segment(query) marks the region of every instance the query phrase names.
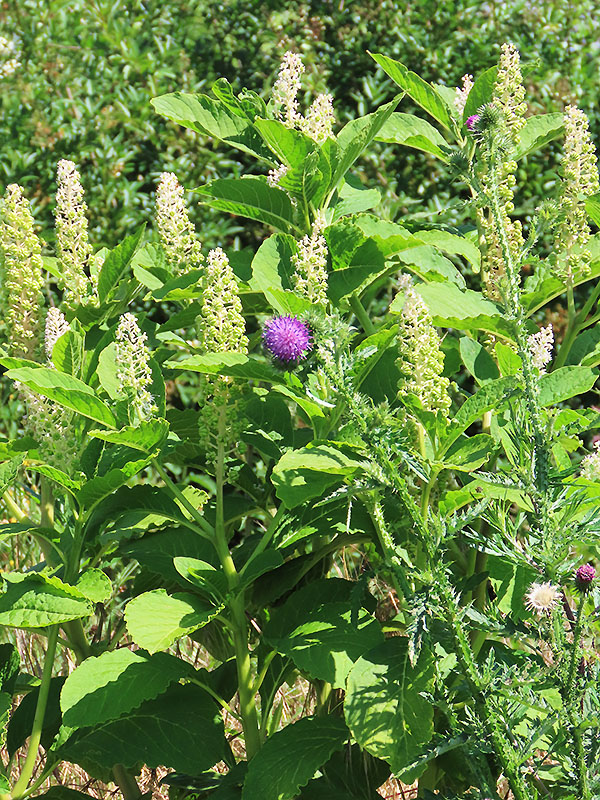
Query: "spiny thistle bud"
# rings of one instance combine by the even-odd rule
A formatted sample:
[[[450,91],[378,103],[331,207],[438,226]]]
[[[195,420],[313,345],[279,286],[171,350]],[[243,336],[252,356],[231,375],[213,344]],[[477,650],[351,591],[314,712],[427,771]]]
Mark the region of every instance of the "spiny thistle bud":
[[[229,352],[248,353],[248,342],[245,332],[245,323],[236,279],[225,252],[219,247],[208,252],[204,288],[202,298],[202,311],[199,318],[202,348],[206,352]]]
[[[46,355],[49,362],[51,363],[54,346],[60,337],[70,329],[69,324],[60,310],[55,307],[51,307],[48,311],[46,318],[44,341]]]
[[[578,589],[584,592],[590,589],[593,582],[596,576],[596,569],[590,564],[581,565],[576,571],[575,576],[575,581]]]
[[[263,331],[263,340],[266,347],[277,361],[287,365],[291,365],[305,358],[312,346],[312,339],[311,332],[308,326],[296,316],[278,316],[266,322]]]
[[[328,94],[319,94],[310,107],[305,118],[299,117],[298,128],[320,145],[329,138],[333,138],[333,132],[332,128],[335,120],[332,95]]]
[[[480,114],[475,114],[468,117],[465,123],[466,128],[470,131],[475,131],[476,127],[480,120]]]
[[[401,378],[398,389],[403,393],[416,395],[425,410],[440,411],[444,417],[448,416],[451,401],[448,393],[449,383],[448,379],[442,375],[444,363],[444,358],[441,348],[441,340],[433,325],[432,319],[422,298],[414,288],[410,276],[404,274],[399,281],[399,288],[404,291],[405,301],[399,322],[399,358],[396,362],[401,372]]]
[[[570,280],[577,269],[587,271],[592,254],[584,248],[591,236],[585,209],[585,198],[600,191],[596,152],[590,136],[588,118],[581,110],[574,106],[568,106],[564,115],[565,131],[564,153],[562,161],[562,184],[559,205],[562,221],[558,228],[556,242],[561,251],[566,252],[566,264],[560,275]]]
[[[457,87],[454,102],[454,104],[458,111],[460,116],[462,118],[469,94],[474,84],[473,75],[467,74],[462,77],[462,87]],[[468,120],[467,122],[467,128],[468,126]]]
[[[560,590],[549,582],[546,582],[541,584],[533,583],[525,596],[525,605],[527,609],[532,611],[539,616],[550,615],[558,605],[560,598]]]
[[[167,260],[178,275],[190,269],[197,268],[204,260],[194,226],[190,220],[184,197],[184,188],[179,182],[175,174],[166,172],[161,174],[156,194],[156,223]]]
[[[532,358],[532,366],[538,369],[540,374],[544,374],[546,365],[551,361],[554,342],[554,337],[552,325],[551,324],[540,329],[537,333],[531,334],[528,338],[528,343]]]
[[[289,51],[284,54],[280,67],[277,80],[273,88],[273,103],[276,115],[289,127],[295,127],[299,116],[297,109],[298,105],[297,97],[301,83],[301,77],[305,68],[299,55]]]
[[[506,126],[514,142],[518,142],[518,134],[525,123],[524,115],[527,109],[525,102],[525,90],[520,65],[520,57],[519,52],[511,43],[503,43],[501,50],[501,55],[493,93],[493,104],[502,112]]]
[[[23,195],[22,188],[14,183],[7,187],[2,204],[0,226],[0,244],[4,257],[6,305],[6,322],[11,355],[30,359],[34,358],[40,346],[43,320],[42,296],[43,281],[42,276],[43,265],[40,242],[34,231],[34,223],[29,204]]]
[[[120,318],[116,332],[116,363],[120,395],[128,400],[133,411],[135,419],[142,420],[149,418],[156,410],[154,399],[148,389],[152,381],[152,375],[150,365],[150,352],[147,346],[147,335],[140,330],[136,317],[130,313],[125,313]]]
[[[64,159],[58,162],[57,173],[57,187],[55,216],[58,253],[61,266],[62,282],[65,293],[65,301],[73,307],[90,300],[94,294],[93,286],[87,274],[92,256],[92,251],[88,239],[87,207],[84,201],[84,193],[79,174],[74,163]]]
[[[297,251],[292,257],[292,262],[296,268],[293,279],[296,290],[313,303],[325,306],[327,302],[328,274],[327,268],[328,250],[326,242],[322,232],[324,225],[324,221],[319,215],[314,223],[311,235],[304,236],[297,245]]]
[[[595,441],[594,446],[595,450],[584,457],[581,463],[581,476],[585,479],[591,481],[600,481],[600,441]]]

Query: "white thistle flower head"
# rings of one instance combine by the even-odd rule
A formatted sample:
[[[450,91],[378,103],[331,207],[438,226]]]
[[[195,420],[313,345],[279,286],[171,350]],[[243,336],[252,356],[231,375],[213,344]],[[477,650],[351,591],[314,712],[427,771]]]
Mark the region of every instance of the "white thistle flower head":
[[[525,597],[525,607],[539,616],[551,615],[554,610],[557,606],[560,600],[561,594],[558,588],[549,582],[541,583],[532,583]]]
[[[6,321],[10,354],[14,356],[34,359],[40,346],[43,327],[43,262],[41,252],[41,244],[34,230],[34,222],[29,203],[23,194],[21,187],[16,184],[11,184],[7,188],[3,197],[0,220],[0,248],[4,254]]]
[[[268,174],[267,181],[268,185],[274,188],[278,187],[281,180],[288,172],[288,168],[285,164],[281,164],[278,168],[274,168],[270,170]]]
[[[443,376],[444,358],[441,348],[441,340],[435,328],[429,311],[421,296],[414,288],[410,276],[400,276],[398,283],[400,290],[404,292],[405,300],[399,321],[399,357],[397,362],[401,375],[398,389],[403,393],[416,395],[425,410],[440,411],[444,417],[448,416],[451,401],[449,393],[449,379]]]
[[[205,277],[205,282],[202,299],[202,311],[199,317],[201,343],[205,352],[231,352],[248,353],[248,340],[245,333],[245,322],[235,274],[224,251],[220,248],[215,248],[208,253]]]
[[[319,94],[310,107],[305,118],[299,117],[297,127],[317,143],[321,144],[329,138],[333,138],[333,125],[335,118],[333,107],[333,97],[329,94]]]
[[[326,241],[321,232],[325,225],[324,219],[321,215],[317,215],[310,236],[306,235],[297,243],[297,252],[292,255],[292,262],[296,268],[293,278],[295,289],[311,302],[323,306],[327,305],[328,273],[327,267],[328,251]]]
[[[533,367],[538,369],[540,375],[545,373],[545,367],[551,361],[554,343],[554,337],[552,325],[550,324],[542,328],[537,332],[528,336],[528,343],[532,358],[532,363]]]
[[[44,342],[46,355],[50,363],[51,361],[54,346],[60,337],[70,329],[69,324],[60,310],[55,307],[51,307],[48,311],[46,318]]]
[[[581,466],[581,475],[584,479],[592,481],[600,481],[600,440],[597,440],[594,444],[594,451],[588,454],[582,459]]]
[[[301,56],[288,50],[284,55],[280,66],[277,80],[273,88],[273,101],[276,115],[289,127],[294,127],[299,118],[297,97],[301,84],[301,77],[305,69]]]
[[[157,410],[154,400],[148,389],[152,381],[152,375],[150,365],[150,352],[147,346],[147,335],[140,330],[136,317],[129,312],[121,315],[116,332],[116,364],[120,395],[129,400],[135,419],[140,420],[148,419]]]
[[[87,302],[94,294],[92,285],[87,274],[92,256],[92,250],[88,240],[87,207],[84,200],[84,192],[79,173],[73,161],[62,159],[57,166],[57,186],[55,216],[56,226],[56,237],[66,303],[73,306]]]
[[[463,116],[464,111],[469,94],[474,84],[473,75],[467,74],[462,77],[462,87],[457,87],[454,102],[454,104],[458,111],[460,116]]]
[[[184,197],[184,189],[174,173],[165,172],[161,174],[156,194],[156,224],[167,259],[174,269],[176,273],[180,274],[190,269],[197,268],[204,260],[201,250],[201,244],[197,237],[194,226],[190,220]]]

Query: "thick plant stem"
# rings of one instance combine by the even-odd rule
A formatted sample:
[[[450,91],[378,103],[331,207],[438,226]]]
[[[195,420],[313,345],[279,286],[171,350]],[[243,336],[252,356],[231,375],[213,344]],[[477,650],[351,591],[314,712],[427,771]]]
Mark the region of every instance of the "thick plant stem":
[[[44,720],[48,699],[59,631],[59,626],[55,625],[50,630],[48,636],[48,643],[41,680],[32,729],[26,756],[20,776],[11,793],[11,797],[17,800],[24,794],[32,777],[38,754]]]
[[[229,604],[234,630],[234,641],[240,709],[247,759],[253,758],[261,747],[260,726],[256,707],[253,676],[248,645],[248,625],[245,612],[243,592],[237,594]],[[239,576],[229,549],[225,526],[223,489],[224,485],[226,423],[225,408],[220,408],[217,430],[217,455],[215,469],[216,493],[215,545],[230,589],[233,595],[239,583]]]
[[[121,790],[123,796],[123,800],[139,800],[142,796],[140,789],[134,777],[130,775],[126,769],[122,765],[118,764],[113,767],[112,771],[115,782]]]

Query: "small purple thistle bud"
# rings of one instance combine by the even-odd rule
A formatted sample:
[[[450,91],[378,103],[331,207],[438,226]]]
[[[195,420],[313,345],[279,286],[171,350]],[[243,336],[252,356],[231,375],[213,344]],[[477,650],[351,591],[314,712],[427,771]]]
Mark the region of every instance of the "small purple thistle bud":
[[[595,579],[596,573],[595,568],[590,564],[584,564],[577,569],[575,576],[575,580],[578,588],[582,591],[587,591],[587,590]]]
[[[480,114],[475,114],[468,117],[465,123],[466,128],[470,131],[473,131],[480,118]]]
[[[304,359],[312,346],[312,338],[310,328],[296,316],[280,316],[266,321],[263,332],[263,340],[266,347],[277,361],[290,364]]]

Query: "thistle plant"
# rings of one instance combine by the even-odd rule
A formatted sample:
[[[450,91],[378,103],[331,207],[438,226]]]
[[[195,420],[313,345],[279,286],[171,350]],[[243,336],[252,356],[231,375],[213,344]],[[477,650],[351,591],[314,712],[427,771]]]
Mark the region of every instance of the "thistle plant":
[[[72,306],[93,302],[95,294],[95,289],[90,268],[93,260],[92,249],[88,239],[87,207],[84,200],[84,193],[79,174],[74,163],[63,159],[58,163],[57,174],[57,189],[55,214],[57,247],[66,304]]]
[[[192,223],[185,203],[183,186],[179,183],[176,174],[165,172],[161,174],[156,194],[156,224],[162,245],[168,262],[176,274],[180,274],[194,268],[198,268],[204,260],[201,250],[201,246]]]

